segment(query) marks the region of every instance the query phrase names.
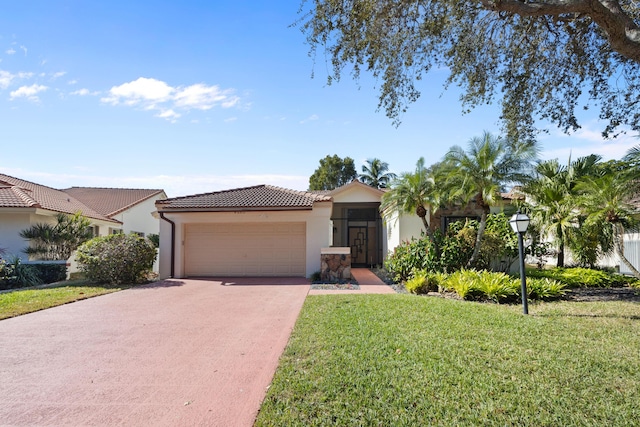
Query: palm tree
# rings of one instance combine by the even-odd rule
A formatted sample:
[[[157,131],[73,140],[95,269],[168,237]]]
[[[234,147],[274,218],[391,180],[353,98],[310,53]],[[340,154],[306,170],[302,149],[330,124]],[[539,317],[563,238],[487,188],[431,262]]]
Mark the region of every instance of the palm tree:
[[[600,161],[601,157],[594,155],[580,158],[573,162],[569,161],[568,167],[560,165],[557,159],[539,162],[535,168],[535,178],[525,184],[522,191],[530,197],[532,204],[532,219],[538,223],[542,234],[551,234],[555,239],[557,246],[557,266],[564,267],[565,250],[570,234],[576,228],[578,221],[575,200],[577,194],[575,188],[581,177],[594,173],[596,164]]]
[[[590,176],[583,178],[577,187],[581,193],[580,206],[586,216],[586,223],[599,227],[604,231],[612,233],[614,250],[620,259],[636,278],[640,279],[640,273],[624,255],[624,248],[623,237],[626,230],[633,229],[636,225],[633,215],[637,212],[634,206],[629,203],[634,194],[636,189],[628,179],[624,179],[619,175],[606,170],[599,176]]]
[[[538,150],[534,142],[521,142],[494,136],[489,133],[485,132],[482,137],[476,137],[470,140],[468,150],[455,146],[445,155],[444,164],[447,171],[447,185],[450,201],[459,201],[467,205],[474,197],[477,205],[482,211],[477,235],[473,253],[468,263],[469,268],[475,264],[479,258],[481,244],[491,206],[498,206],[502,201],[501,193],[505,185],[525,182],[529,177],[528,173],[532,162],[537,156]]]
[[[359,175],[359,178],[362,182],[375,188],[387,188],[391,181],[398,176],[394,173],[388,172],[388,163],[384,162],[377,158],[367,159],[366,164],[362,166],[362,174]]]
[[[433,234],[426,217],[428,212],[427,207],[433,208],[439,206],[435,202],[436,190],[434,180],[429,171],[424,165],[424,158],[421,157],[417,162],[415,171],[411,173],[403,173],[391,183],[390,189],[382,196],[380,209],[383,217],[388,219],[397,213],[414,213],[421,219],[427,235],[433,240]]]
[[[23,251],[27,254],[43,260],[65,260],[69,259],[73,251],[77,249],[81,244],[93,237],[89,220],[79,212],[71,216],[60,212],[56,217],[56,224],[54,225],[47,223],[38,223],[20,232],[20,237],[30,240],[30,246]]]

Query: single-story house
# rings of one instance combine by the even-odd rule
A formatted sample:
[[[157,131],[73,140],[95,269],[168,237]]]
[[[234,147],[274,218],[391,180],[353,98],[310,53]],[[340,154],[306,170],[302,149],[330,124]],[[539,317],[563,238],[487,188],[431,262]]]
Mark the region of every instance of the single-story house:
[[[121,232],[127,233],[134,232],[142,236],[159,233],[159,220],[152,215],[155,210],[155,202],[166,197],[164,190],[97,188],[75,187],[62,190],[52,188],[0,173],[0,248],[4,250],[6,256],[17,256],[24,262],[30,261],[23,251],[29,243],[19,235],[21,231],[39,223],[55,224],[57,213],[73,214],[79,211],[90,220],[94,236],[100,236]]]
[[[167,199],[157,201],[156,206],[160,219],[160,277],[249,276],[309,276],[320,270],[322,248],[347,248],[353,266],[372,266],[381,265],[389,252],[402,242],[421,235],[423,228],[421,220],[415,215],[403,215],[383,221],[378,210],[384,191],[355,180],[332,191],[298,191],[267,185],[263,185]],[[474,210],[453,208],[450,213],[458,219],[463,216],[480,217]],[[441,214],[430,219],[433,226],[438,220],[448,224],[446,215]]]

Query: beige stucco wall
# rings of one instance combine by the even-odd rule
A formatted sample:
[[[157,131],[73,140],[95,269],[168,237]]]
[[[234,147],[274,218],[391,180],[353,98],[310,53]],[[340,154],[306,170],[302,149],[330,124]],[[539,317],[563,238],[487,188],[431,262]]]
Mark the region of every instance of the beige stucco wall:
[[[329,246],[330,240],[330,225],[331,203],[317,203],[312,210],[289,211],[235,212],[215,212],[165,213],[165,217],[175,223],[175,263],[174,278],[184,278],[184,239],[185,223],[238,223],[306,222],[306,277],[320,270],[320,248]],[[167,221],[160,219],[160,266],[159,271],[161,280],[171,276],[171,225]]]
[[[125,234],[133,232],[144,233],[145,236],[152,234],[159,234],[160,227],[159,220],[153,217],[152,213],[156,211],[155,204],[156,201],[165,198],[160,196],[157,196],[146,200],[120,213],[113,216],[113,219],[123,222],[122,229]]]
[[[399,216],[395,215],[385,221],[387,240],[387,244],[388,246],[386,252],[387,254],[391,252],[402,242],[411,240],[413,238],[419,238],[424,228],[421,219],[416,215],[403,214]]]

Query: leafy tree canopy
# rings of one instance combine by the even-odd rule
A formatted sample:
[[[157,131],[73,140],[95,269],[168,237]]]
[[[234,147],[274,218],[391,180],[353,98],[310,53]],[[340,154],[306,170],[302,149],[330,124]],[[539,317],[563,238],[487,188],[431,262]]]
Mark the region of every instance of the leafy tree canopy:
[[[464,110],[495,101],[500,102],[505,130],[508,137],[533,137],[536,132],[535,119],[549,120],[567,132],[579,128],[576,112],[582,108],[598,107],[604,127],[603,136],[616,136],[623,124],[640,131],[640,8],[635,0],[556,0],[552,1],[490,0],[461,1],[457,0],[390,1],[368,0],[313,0],[310,10],[306,9],[304,0],[299,23],[311,47],[310,53],[314,58],[318,49],[325,49],[332,66],[328,82],[340,79],[348,64],[355,79],[366,69],[381,81],[379,106],[399,125],[400,116],[421,94],[415,83],[433,68],[447,68],[450,73],[445,85],[456,84],[464,90],[461,99]]]
[[[328,156],[320,160],[320,165],[313,173],[309,180],[309,190],[332,190],[348,183],[357,177],[354,160],[350,157],[340,158],[338,155]]]

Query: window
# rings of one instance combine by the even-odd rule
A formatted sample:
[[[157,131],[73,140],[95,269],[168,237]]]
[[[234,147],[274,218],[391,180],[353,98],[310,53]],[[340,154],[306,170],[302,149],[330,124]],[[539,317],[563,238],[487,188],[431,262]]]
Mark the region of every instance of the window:
[[[109,234],[119,234],[123,233],[123,230],[121,229],[113,228],[109,228]]]
[[[131,233],[136,235],[142,238],[146,237],[145,236],[145,233],[141,232],[132,231]]]
[[[97,226],[90,226],[86,229],[88,229],[88,231],[92,237],[96,237],[99,236],[99,227]]]

